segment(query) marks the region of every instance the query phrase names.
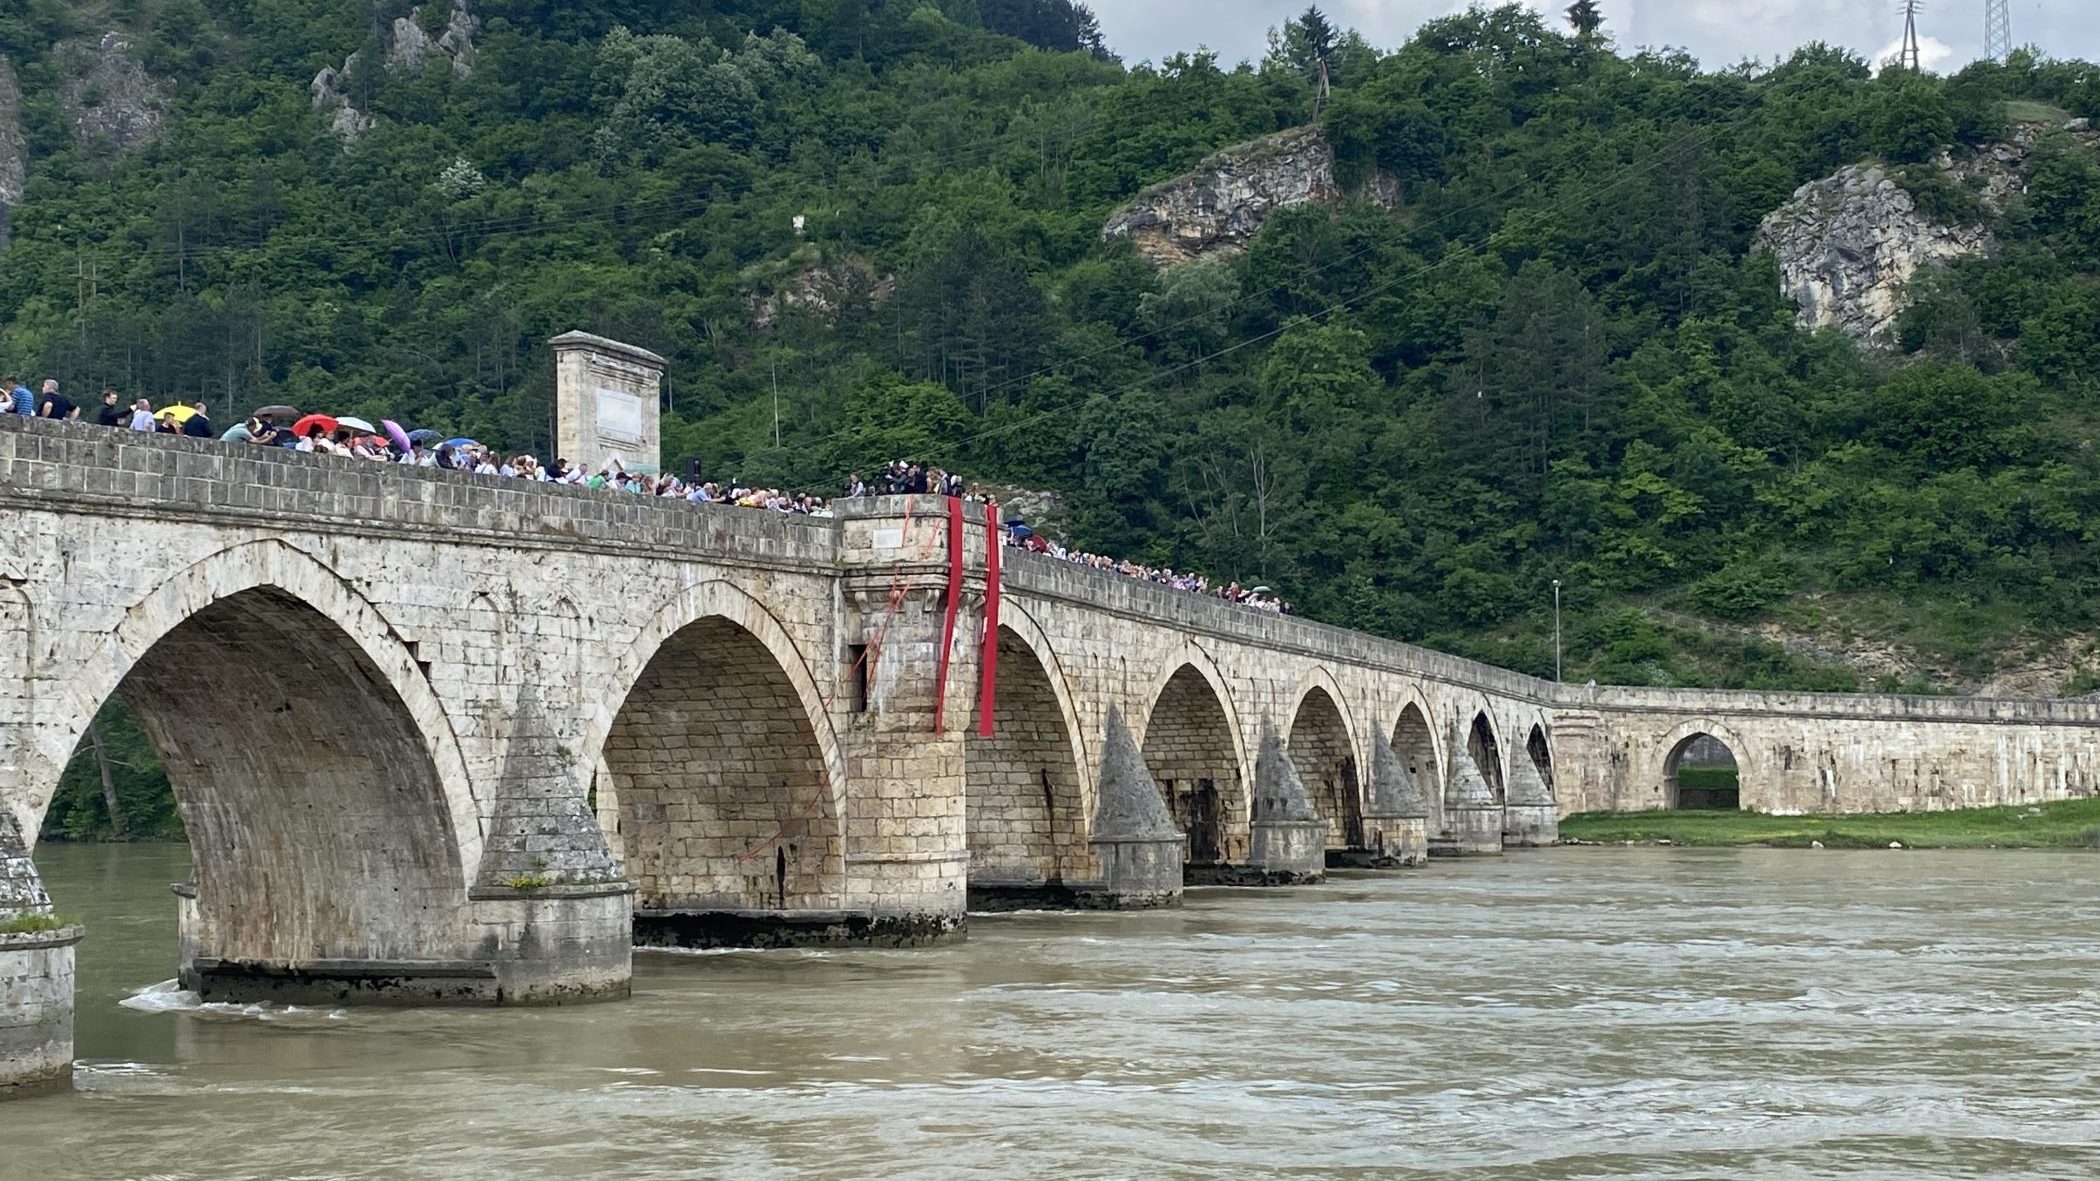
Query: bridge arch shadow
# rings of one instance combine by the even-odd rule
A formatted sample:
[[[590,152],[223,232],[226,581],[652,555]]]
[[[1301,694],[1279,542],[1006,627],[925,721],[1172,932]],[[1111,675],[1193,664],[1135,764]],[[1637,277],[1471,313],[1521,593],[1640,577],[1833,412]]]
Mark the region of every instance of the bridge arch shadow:
[[[1320,674],[1300,693],[1285,745],[1293,764],[1328,827],[1327,848],[1337,850],[1360,849],[1364,846],[1362,794],[1353,728],[1342,707],[1340,693],[1330,677]]]
[[[992,736],[970,731],[965,740],[966,833],[969,856],[969,903],[972,908],[1062,904],[1065,881],[1097,877],[1089,845],[1092,794],[1084,748],[1062,675],[1040,633],[1023,611],[1009,605],[997,639],[998,674]]]
[[[1555,783],[1554,766],[1550,740],[1542,723],[1534,723],[1527,738],[1525,751],[1553,799],[1558,800],[1558,789]]]
[[[1444,763],[1437,750],[1435,733],[1429,722],[1429,708],[1416,696],[1403,705],[1396,719],[1391,744],[1398,759],[1414,776],[1429,812],[1428,829],[1433,834],[1443,831],[1442,817],[1444,808]]]
[[[468,867],[479,863],[480,820],[445,714],[399,638],[380,615],[316,560],[279,541],[231,547],[176,574],[130,609],[106,649],[114,659],[89,661],[77,674],[64,717],[77,720],[69,739],[78,747],[101,705],[114,695],[130,708],[164,765],[192,849],[193,877],[181,889],[181,973],[185,984],[216,1000],[361,991],[363,976],[330,965],[462,959],[468,932]],[[39,821],[56,778],[40,788],[30,820]],[[434,999],[404,989],[383,999]]]
[[[609,835],[636,886],[636,942],[687,945],[774,941],[797,916],[839,908],[846,893],[842,758],[824,699],[783,627],[755,599],[726,582],[694,586],[656,614],[629,648],[614,682],[625,690],[599,709],[586,750],[601,821],[617,826]]]
[[[1250,795],[1241,727],[1222,676],[1202,651],[1191,646],[1150,695],[1141,745],[1143,758],[1186,837],[1185,864],[1197,874],[1210,867],[1245,861],[1251,838]]]
[[[1501,743],[1489,713],[1483,709],[1475,714],[1467,734],[1468,751],[1489,786],[1496,804],[1504,804],[1507,795]]]

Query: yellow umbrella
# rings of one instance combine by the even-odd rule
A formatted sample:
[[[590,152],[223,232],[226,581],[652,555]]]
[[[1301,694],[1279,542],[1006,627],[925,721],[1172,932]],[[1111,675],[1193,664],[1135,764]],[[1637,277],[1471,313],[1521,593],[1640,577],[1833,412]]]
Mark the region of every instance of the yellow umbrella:
[[[183,404],[175,404],[161,409],[155,413],[154,418],[170,420],[179,426],[198,413],[194,406]]]

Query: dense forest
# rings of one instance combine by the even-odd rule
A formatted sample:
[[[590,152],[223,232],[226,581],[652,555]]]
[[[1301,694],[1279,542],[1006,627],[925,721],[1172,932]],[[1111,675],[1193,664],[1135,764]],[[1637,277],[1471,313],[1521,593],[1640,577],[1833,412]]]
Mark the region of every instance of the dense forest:
[[[2027,51],[1942,78],[1808,44],[1784,61],[1705,68],[1681,52],[1621,50],[1580,3],[1564,25],[1513,4],[1434,20],[1401,47],[1378,47],[1310,12],[1273,33],[1263,61],[1230,64],[1201,49],[1130,65],[1072,0],[471,1],[470,51],[437,42],[465,13],[396,0],[0,0],[0,46],[19,81],[29,178],[0,259],[0,365],[155,397],[198,395],[236,413],[267,402],[401,419],[537,451],[551,436],[549,335],[579,326],[670,356],[666,459],[696,458],[708,473],[832,491],[846,470],[902,454],[1064,497],[1067,532],[1091,549],[1278,586],[1304,614],[1551,675],[1554,579],[1562,581],[1569,680],[1953,692],[2023,659],[2069,660],[2067,692],[2100,684],[2078,665],[2100,601],[2100,160],[2065,136],[2044,137],[2026,168],[2027,191],[1993,219],[1999,250],[1922,284],[1890,350],[1797,329],[1770,257],[1752,249],[1758,221],[1800,186],[1859,160],[1883,161],[1930,208],[1980,217],[1976,199],[1920,164],[1987,148],[2014,118],[2100,117],[2100,71]],[[1273,216],[1244,253],[1162,270],[1100,231],[1117,206],[1222,147],[1317,122],[1348,186],[1378,180],[1391,198],[1303,206]],[[112,26],[128,32],[162,124],[151,140],[119,145],[80,114],[130,100],[68,64]],[[77,759],[59,830],[97,833],[100,775]],[[1894,675],[1864,673],[1847,646],[1895,652]],[[428,60],[402,58],[396,17],[422,28]]]

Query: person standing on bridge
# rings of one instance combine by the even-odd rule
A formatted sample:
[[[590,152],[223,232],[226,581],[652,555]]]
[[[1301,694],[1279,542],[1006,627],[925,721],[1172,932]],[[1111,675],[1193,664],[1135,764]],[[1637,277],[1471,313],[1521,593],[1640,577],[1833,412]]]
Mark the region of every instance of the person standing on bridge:
[[[151,433],[157,430],[157,424],[152,412],[150,401],[142,398],[133,403],[129,429],[135,432]]]
[[[28,417],[35,417],[36,405],[34,397],[27,385],[17,378],[10,376],[0,380],[0,394],[4,394],[5,405],[0,411]]]
[[[106,389],[102,396],[102,402],[98,412],[97,424],[105,427],[118,428],[128,426],[129,418],[129,411],[121,405],[118,392],[113,389]]]
[[[58,380],[48,379],[43,382],[37,410],[39,417],[60,421],[70,421],[78,419],[79,408],[60,393]]]

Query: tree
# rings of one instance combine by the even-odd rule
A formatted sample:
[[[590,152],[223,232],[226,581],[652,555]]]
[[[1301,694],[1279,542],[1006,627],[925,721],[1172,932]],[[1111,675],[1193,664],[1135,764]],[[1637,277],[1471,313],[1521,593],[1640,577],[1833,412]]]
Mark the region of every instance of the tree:
[[[1566,19],[1577,35],[1578,42],[1586,45],[1595,44],[1604,19],[1596,0],[1575,0],[1565,11]]]

